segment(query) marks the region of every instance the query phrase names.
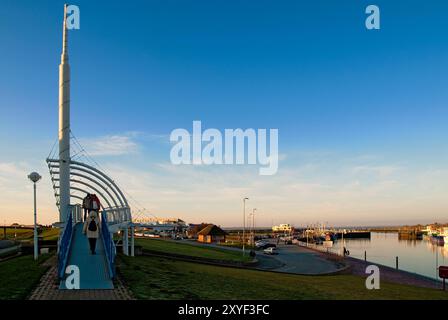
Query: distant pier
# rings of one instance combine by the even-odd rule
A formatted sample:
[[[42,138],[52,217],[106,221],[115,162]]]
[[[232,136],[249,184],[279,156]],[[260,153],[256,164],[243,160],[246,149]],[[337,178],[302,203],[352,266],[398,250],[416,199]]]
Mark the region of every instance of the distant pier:
[[[422,240],[423,238],[423,232],[419,230],[415,229],[401,229],[399,230],[398,231],[398,238],[401,240]]]
[[[338,239],[341,239],[342,237],[345,239],[370,239],[371,237],[371,232],[369,231],[347,231],[346,233],[338,232],[335,233]]]

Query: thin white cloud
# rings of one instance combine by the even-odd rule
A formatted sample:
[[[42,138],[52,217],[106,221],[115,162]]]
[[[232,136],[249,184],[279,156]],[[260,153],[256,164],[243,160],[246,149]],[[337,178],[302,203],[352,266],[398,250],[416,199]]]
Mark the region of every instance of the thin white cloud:
[[[129,154],[134,154],[138,152],[138,145],[135,139],[138,133],[133,132],[122,135],[108,135],[100,137],[92,138],[83,138],[79,139],[80,143],[88,153],[92,156],[117,156]]]
[[[0,177],[5,177],[17,175],[22,174],[22,171],[17,164],[10,162],[6,162],[8,163],[0,163]]]
[[[380,177],[387,177],[392,175],[396,173],[400,168],[396,166],[386,165],[374,166],[370,166],[362,165],[360,166],[355,166],[352,170],[354,174],[372,174],[376,175]]]

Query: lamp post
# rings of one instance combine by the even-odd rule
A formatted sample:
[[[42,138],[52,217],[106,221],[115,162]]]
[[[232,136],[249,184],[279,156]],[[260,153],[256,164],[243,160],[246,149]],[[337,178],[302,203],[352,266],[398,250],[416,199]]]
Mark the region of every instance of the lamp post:
[[[243,243],[242,247],[243,253],[243,257],[245,254],[245,229],[246,221],[245,212],[246,204],[246,200],[250,200],[248,199],[250,198],[246,197],[244,198],[243,199]]]
[[[252,216],[252,246],[256,245],[255,244],[254,238],[255,236],[255,229],[254,231],[255,223],[255,211],[258,209],[254,208],[253,207]]]
[[[34,260],[38,260],[38,244],[37,225],[37,220],[36,191],[36,184],[41,178],[41,177],[37,172],[33,172],[28,175],[28,178],[33,182],[34,192]]]

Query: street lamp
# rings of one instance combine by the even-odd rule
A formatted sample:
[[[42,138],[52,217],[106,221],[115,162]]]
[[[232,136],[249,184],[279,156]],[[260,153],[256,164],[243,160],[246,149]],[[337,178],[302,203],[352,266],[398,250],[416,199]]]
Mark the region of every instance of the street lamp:
[[[255,235],[255,229],[254,231],[255,223],[255,211],[258,209],[254,208],[253,207],[252,216],[252,244],[254,247],[255,243],[254,239]]]
[[[34,260],[38,260],[38,245],[37,226],[37,218],[36,199],[36,184],[41,178],[41,177],[37,172],[33,172],[27,176],[33,182],[34,192]]]
[[[250,198],[247,197],[243,198],[243,244],[242,248],[243,252],[243,257],[245,254],[245,231],[246,219],[245,214],[246,200],[250,200],[248,199]]]

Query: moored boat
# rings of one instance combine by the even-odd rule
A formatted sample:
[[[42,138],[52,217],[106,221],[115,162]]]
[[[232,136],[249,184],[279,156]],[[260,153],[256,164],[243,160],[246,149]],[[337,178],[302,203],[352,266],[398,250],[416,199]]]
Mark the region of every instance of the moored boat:
[[[444,237],[444,235],[436,234],[432,234],[430,238],[431,242],[435,244],[443,246],[445,242]]]

